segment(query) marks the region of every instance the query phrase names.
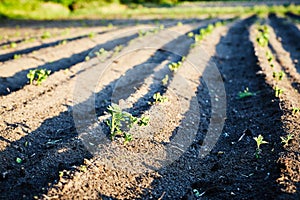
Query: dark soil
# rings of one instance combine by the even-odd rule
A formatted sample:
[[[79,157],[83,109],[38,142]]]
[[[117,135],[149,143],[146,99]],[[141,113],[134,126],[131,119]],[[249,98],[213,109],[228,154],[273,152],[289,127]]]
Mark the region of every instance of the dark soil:
[[[217,28],[198,45],[191,50],[190,46],[195,41],[185,35],[189,32],[198,30],[217,20],[186,20],[183,26],[176,26],[177,21],[162,21],[167,28],[156,33],[139,38],[137,30],[130,32],[131,21],[126,25],[106,33],[97,28],[97,23],[93,24],[98,34],[92,41],[86,36],[88,32],[72,38],[65,46],[52,46],[48,43],[37,46],[36,56],[44,59],[33,62],[30,48],[21,50],[24,55],[20,60],[7,60],[10,54],[4,54],[0,78],[1,107],[0,114],[0,199],[299,199],[300,170],[299,151],[299,116],[291,114],[291,107],[299,106],[299,73],[298,64],[294,61],[300,59],[297,45],[290,37],[299,38],[300,32],[294,25],[272,15],[268,21],[274,30],[271,34],[269,48],[276,57],[274,69],[268,68],[265,58],[265,49],[259,48],[255,40],[255,27],[256,17],[239,19]],[[111,101],[121,104],[123,108],[137,116],[148,115],[151,119],[149,127],[133,129],[133,141],[124,146],[121,138],[111,141],[104,120],[108,116],[105,111]],[[42,86],[27,85],[26,75],[29,69],[46,68],[53,72]],[[94,85],[96,89],[86,100],[78,103],[72,92],[83,76],[82,86]],[[193,71],[193,62],[185,62],[175,75],[168,68],[168,63],[180,61],[182,55],[187,57],[187,61],[197,58],[201,59],[203,66],[199,66],[203,71]],[[284,70],[287,75],[279,85],[285,89],[285,93],[277,99],[274,94],[273,70]],[[88,144],[82,139],[81,131],[96,132],[100,126],[104,131],[100,143]],[[95,47],[108,49],[108,54],[100,59],[92,56],[90,62],[84,59]],[[268,143],[261,146],[262,151],[259,159],[255,157],[256,144],[253,138],[261,134]],[[156,91],[168,97],[169,102],[158,104],[148,104]],[[74,117],[76,110],[91,100],[95,100],[95,110],[84,109],[76,118],[81,120],[79,124]],[[295,137],[288,145],[283,147],[280,137],[292,133]],[[206,139],[212,137],[214,132],[221,132],[211,150]],[[247,88],[256,95],[240,99],[236,95]],[[220,81],[224,81],[225,97],[214,88]],[[90,147],[96,145],[101,148],[101,154],[92,154]],[[224,128],[212,130],[211,124],[221,124],[224,120]],[[170,79],[167,85],[162,86],[161,81],[167,73]],[[218,69],[220,75],[211,76],[212,64]],[[91,76],[103,72],[103,78],[100,82],[98,77]],[[97,115],[97,119],[88,121],[91,113]],[[118,45],[122,45],[121,52],[113,53]],[[151,49],[138,48],[144,45],[156,47]],[[220,113],[216,112],[214,105],[227,105],[218,108]],[[18,66],[23,62],[32,64],[25,67]],[[106,64],[111,64],[109,69],[100,68]],[[172,148],[167,149],[165,154],[161,152],[171,144]],[[186,82],[177,82],[182,76]],[[185,135],[178,136],[183,128]],[[154,22],[145,20],[145,25]],[[91,128],[85,125],[98,125]],[[226,112],[226,116],[222,116],[222,111]],[[210,77],[210,84],[205,77]],[[115,32],[114,38],[109,36]],[[287,53],[291,56],[283,56]]]

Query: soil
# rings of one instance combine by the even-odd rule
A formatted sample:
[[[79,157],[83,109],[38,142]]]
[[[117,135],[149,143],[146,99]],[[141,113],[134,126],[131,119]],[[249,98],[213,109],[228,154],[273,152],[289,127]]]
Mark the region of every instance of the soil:
[[[141,20],[138,25],[133,26],[134,22],[129,20],[113,21],[114,28],[105,27],[99,22],[89,28],[77,27],[81,22],[73,23],[70,35],[58,36],[30,44],[19,43],[18,49],[1,50],[3,55],[22,51],[21,59],[10,59],[4,55],[0,69],[0,160],[0,199],[299,199],[300,164],[299,157],[299,114],[293,114],[291,108],[300,107],[299,96],[299,44],[290,39],[300,37],[299,29],[287,19],[272,15],[262,22],[270,26],[270,39],[268,47],[262,48],[256,42],[258,18],[254,16],[227,22],[227,24],[216,28],[197,45],[190,49],[195,40],[187,36],[190,31],[195,32],[221,19],[198,19],[180,20],[183,25],[177,25],[179,20],[159,20],[166,27],[160,30],[154,25],[158,20]],[[106,108],[113,102],[137,117],[150,116],[150,124],[145,127],[134,126],[130,131],[134,139],[125,145],[121,136],[111,141],[105,120],[109,118]],[[41,86],[29,85],[26,76],[30,69],[47,68],[53,72]],[[11,37],[11,41],[23,40],[26,31],[37,34],[35,28],[39,22],[32,22],[18,28],[20,35],[9,34],[14,31],[6,20],[1,30]],[[256,144],[253,138],[261,134],[268,143],[261,145],[260,159],[255,157]],[[175,74],[168,69],[168,63],[180,61],[184,55],[187,59]],[[270,68],[265,56],[267,49],[275,55],[274,68]],[[165,103],[154,102],[152,95],[158,92],[169,99]],[[239,100],[237,94],[247,88],[256,94]],[[280,82],[274,80],[273,71],[284,71],[286,75]],[[280,136],[293,134],[293,138],[285,147],[281,142]],[[284,93],[275,98],[274,85],[284,88]],[[97,57],[94,53],[103,47],[108,52]],[[139,30],[152,30],[148,34],[139,37]],[[69,41],[63,45],[51,45],[65,39]],[[170,77],[164,86],[161,81],[166,75]],[[71,22],[60,22],[63,28],[66,24],[72,26]],[[87,36],[92,31],[97,33],[93,38]],[[58,31],[50,26],[46,30]]]

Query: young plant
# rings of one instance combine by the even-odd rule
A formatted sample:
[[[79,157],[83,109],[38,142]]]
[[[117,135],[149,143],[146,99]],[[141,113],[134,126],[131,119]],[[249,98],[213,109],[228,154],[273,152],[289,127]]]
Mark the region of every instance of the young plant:
[[[284,147],[288,145],[289,141],[293,139],[294,137],[294,135],[293,134],[289,134],[285,137],[281,136],[283,137],[279,137],[281,138],[281,144],[282,142]]]
[[[51,33],[48,31],[46,31],[46,33],[45,31],[41,37],[42,39],[46,39],[51,38]]]
[[[264,47],[268,45],[269,37],[269,31],[268,27],[264,25],[265,26],[259,26],[258,29],[259,32],[257,37],[256,40],[261,47]]]
[[[169,69],[173,72],[177,72],[177,70],[181,67],[182,63],[181,61],[177,62],[173,62],[168,65]]]
[[[59,42],[59,45],[63,45],[67,44],[67,40],[63,40]]]
[[[271,63],[273,61],[274,57],[272,53],[270,53],[272,52],[268,50],[267,52],[266,50],[266,56],[269,63]]]
[[[124,140],[124,144],[131,141],[132,140],[132,136],[131,134],[126,132],[125,128],[128,129],[132,128],[134,124],[138,124],[140,126],[147,126],[150,120],[150,118],[146,116],[139,118],[133,116],[129,113],[124,111],[116,104],[111,104],[113,105],[108,106],[107,110],[111,116],[112,117],[108,120],[106,122],[110,129],[110,136],[112,141],[114,139],[116,135],[123,135]]]
[[[114,51],[113,56],[116,55],[124,48],[123,45],[117,45],[114,49]]]
[[[148,125],[150,121],[150,117],[146,116],[144,116],[140,118],[137,124],[140,126],[147,126]]]
[[[163,96],[158,92],[153,95],[153,99],[155,100],[154,104],[163,103],[168,101],[168,98]]]
[[[292,114],[295,115],[299,113],[300,113],[300,108],[298,107],[293,107],[292,110]]]
[[[14,54],[13,59],[16,59],[14,60],[21,58],[21,55],[19,54]]]
[[[167,85],[169,78],[168,74],[167,76],[166,74],[165,76],[162,80],[162,84],[165,85]]]
[[[257,94],[253,92],[250,92],[248,87],[243,91],[241,93],[241,90],[238,94],[238,99],[242,99],[248,97],[254,96]]]
[[[95,37],[95,33],[94,32],[90,32],[88,35],[89,38],[94,38]]]
[[[17,43],[13,42],[11,42],[10,45],[11,48],[16,48],[17,47]]]
[[[173,62],[168,65],[169,69],[173,72],[176,73],[174,72],[178,72],[177,71],[182,65],[186,58],[187,57],[183,56],[180,61],[176,62]]]
[[[191,38],[194,37],[194,33],[192,32],[190,32],[186,35]]]
[[[277,86],[276,85],[274,89],[275,93],[275,97],[279,97],[282,93],[283,95],[284,90],[283,92],[283,89],[282,89]]]
[[[278,81],[281,81],[283,78],[285,74],[283,71],[279,71],[281,72],[273,72],[273,78]]]
[[[260,145],[265,144],[269,143],[268,142],[263,140],[263,136],[261,135],[260,135],[257,137],[252,138],[256,141],[256,144],[257,146],[255,154],[256,158],[260,158],[260,155],[262,151],[260,148]]]
[[[37,69],[35,70],[30,70],[28,74],[27,73],[27,77],[29,80],[30,84],[33,84],[33,80],[34,82],[35,80],[37,85],[41,85],[41,83],[45,81],[50,74],[51,72],[50,70],[42,69]]]

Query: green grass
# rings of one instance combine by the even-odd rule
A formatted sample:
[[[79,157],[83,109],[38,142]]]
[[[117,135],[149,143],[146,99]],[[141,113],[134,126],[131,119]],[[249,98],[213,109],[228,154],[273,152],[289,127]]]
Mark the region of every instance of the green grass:
[[[75,19],[84,18],[100,18],[111,19],[142,18],[183,18],[198,17],[202,15],[213,17],[226,14],[231,15],[244,15],[255,14],[264,15],[273,12],[279,14],[283,14],[287,12],[292,12],[296,14],[300,14],[300,6],[293,5],[285,6],[265,6],[243,7],[239,6],[235,7],[210,7],[192,6],[194,3],[182,3],[175,6],[163,7],[165,6],[158,6],[148,7],[140,5],[136,6],[130,6],[113,3],[109,4],[101,1],[94,1],[85,3],[73,12],[72,12],[65,6],[61,4],[49,2],[41,2],[38,0],[4,0],[0,2],[0,16],[4,16],[8,18],[27,19],[35,19],[39,20],[48,19],[62,19],[71,18]]]

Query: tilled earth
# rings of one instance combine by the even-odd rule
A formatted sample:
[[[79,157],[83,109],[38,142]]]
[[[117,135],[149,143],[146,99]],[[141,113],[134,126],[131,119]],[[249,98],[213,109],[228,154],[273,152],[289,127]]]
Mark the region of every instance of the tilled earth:
[[[3,21],[0,57],[0,114],[0,199],[300,199],[299,120],[300,113],[292,113],[293,108],[300,108],[300,67],[299,63],[300,53],[300,31],[295,22],[298,16],[280,17],[271,14],[265,20],[254,16],[238,19],[225,18],[221,19],[152,20],[72,21],[49,23],[43,27],[40,21],[23,23]],[[112,102],[136,116],[150,116],[150,124],[145,127],[134,127],[129,131],[133,137],[132,141],[124,145],[121,137],[111,142],[105,121],[108,117],[107,108]],[[26,76],[29,70],[38,69],[51,69],[51,74],[41,86],[30,85]],[[258,34],[256,22],[266,24],[270,31],[269,45],[261,48],[255,40]],[[227,22],[217,27],[199,43],[188,35],[219,21]],[[261,145],[260,159],[255,157],[256,145],[254,138],[261,134],[268,143]],[[170,71],[168,64],[180,61],[184,58],[182,65],[176,73]],[[153,95],[158,92],[168,98],[167,102],[154,102]],[[286,145],[282,145],[280,137],[292,134],[294,138]],[[238,93],[247,89],[253,93],[252,97],[238,98]],[[274,68],[270,68],[265,51],[272,51]],[[286,74],[281,81],[275,80],[272,73],[282,71]],[[274,86],[282,88],[283,92],[279,97],[275,97]],[[170,79],[162,84],[167,74]]]

